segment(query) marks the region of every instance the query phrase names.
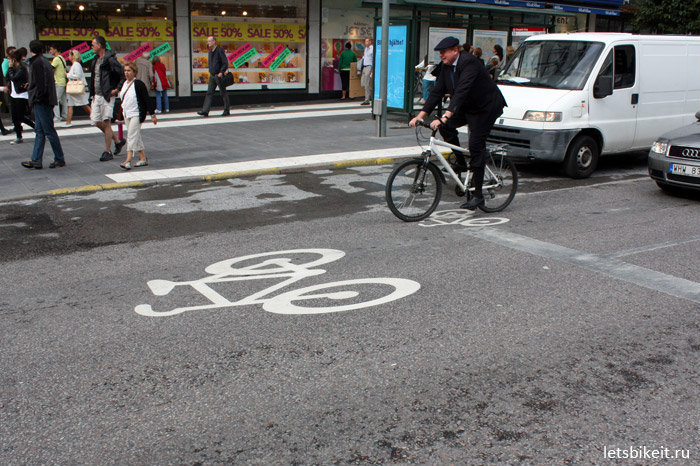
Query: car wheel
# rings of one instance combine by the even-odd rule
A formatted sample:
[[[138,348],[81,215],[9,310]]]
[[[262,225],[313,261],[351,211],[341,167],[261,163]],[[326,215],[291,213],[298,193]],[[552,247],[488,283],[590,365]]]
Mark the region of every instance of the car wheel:
[[[597,165],[599,156],[599,150],[597,142],[591,136],[583,135],[574,139],[568,148],[564,163],[564,171],[567,176],[577,179],[590,177]]]

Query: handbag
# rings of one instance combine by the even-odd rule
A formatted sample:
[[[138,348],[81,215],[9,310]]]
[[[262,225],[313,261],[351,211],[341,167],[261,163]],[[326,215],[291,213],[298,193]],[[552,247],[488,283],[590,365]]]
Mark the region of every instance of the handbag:
[[[77,95],[81,94],[85,92],[85,83],[81,80],[69,80],[66,86],[66,93],[70,95]]]
[[[228,87],[234,83],[234,79],[233,75],[230,71],[226,71],[228,72],[225,72],[222,79],[223,85],[224,87]]]

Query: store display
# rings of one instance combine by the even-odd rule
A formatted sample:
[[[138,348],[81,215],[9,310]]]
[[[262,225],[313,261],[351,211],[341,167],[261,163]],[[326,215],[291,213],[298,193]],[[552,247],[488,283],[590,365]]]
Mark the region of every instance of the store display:
[[[306,24],[285,22],[285,19],[266,19],[265,22],[230,20],[207,17],[195,17],[192,23],[192,59],[193,91],[206,91],[208,80],[208,53],[206,38],[210,35],[214,35],[228,58],[235,82],[228,88],[232,91],[241,90],[260,89],[264,86],[271,89],[305,88],[306,66]]]

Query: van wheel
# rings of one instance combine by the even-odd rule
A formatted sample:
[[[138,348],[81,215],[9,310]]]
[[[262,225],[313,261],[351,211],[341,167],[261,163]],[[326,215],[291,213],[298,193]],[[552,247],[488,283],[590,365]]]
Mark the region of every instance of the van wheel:
[[[586,135],[582,135],[573,140],[568,149],[564,164],[564,171],[567,176],[577,179],[590,177],[597,165],[599,156],[599,149],[596,141],[591,137]]]

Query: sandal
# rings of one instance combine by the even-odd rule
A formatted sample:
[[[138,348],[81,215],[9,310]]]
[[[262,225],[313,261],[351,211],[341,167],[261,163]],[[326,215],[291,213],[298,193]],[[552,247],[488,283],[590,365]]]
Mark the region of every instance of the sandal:
[[[140,160],[134,164],[134,167],[141,167],[149,165],[147,160]]]
[[[125,162],[120,164],[120,167],[125,170],[129,170],[133,167],[132,166],[131,162]]]

